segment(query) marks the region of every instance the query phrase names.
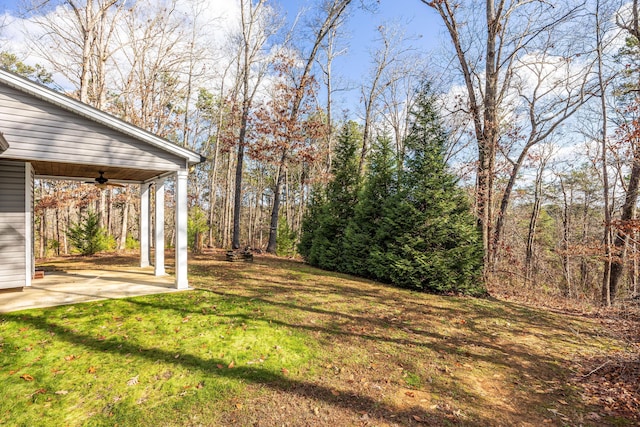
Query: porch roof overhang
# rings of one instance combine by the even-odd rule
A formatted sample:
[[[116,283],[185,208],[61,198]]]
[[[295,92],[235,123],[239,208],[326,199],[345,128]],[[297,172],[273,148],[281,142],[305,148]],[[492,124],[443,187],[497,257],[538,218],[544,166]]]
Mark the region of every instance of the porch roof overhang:
[[[178,170],[184,170],[207,159],[198,153],[167,140],[107,113],[76,100],[70,97],[8,71],[0,69],[0,85],[4,85],[30,97],[42,101],[59,111],[65,111],[75,116],[89,121],[122,136],[139,142],[143,152],[145,146],[157,153],[162,151],[165,165],[155,164],[151,162],[142,162],[127,164],[110,161],[98,152],[95,156],[87,155],[82,160],[74,159],[72,155],[65,159],[42,158],[37,155],[13,155],[15,148],[21,147],[22,139],[11,135],[9,129],[3,129],[8,125],[0,120],[0,132],[4,131],[9,141],[0,133],[0,159],[27,161],[31,163],[36,177],[42,178],[71,179],[91,181],[97,177],[97,170],[103,171],[110,182],[129,183],[142,183],[171,174]],[[174,163],[174,167],[166,167],[167,159]],[[52,135],[57,130],[51,129]]]
[[[31,177],[86,180],[92,182],[101,174],[111,182],[138,183],[141,197],[140,233],[141,247],[141,266],[148,266],[149,242],[149,225],[150,187],[147,182],[155,180],[156,200],[164,200],[164,177],[175,176],[174,198],[175,204],[175,281],[177,289],[188,289],[187,272],[187,252],[188,172],[190,167],[205,160],[200,154],[180,146],[111,115],[10,72],[0,70],[0,159],[5,165],[14,162],[24,167],[25,174],[18,179],[27,184],[9,190],[25,192],[25,197],[16,205],[23,216],[17,218],[26,231],[21,237],[24,249],[24,286],[31,286],[33,243],[27,222],[33,224],[32,181]],[[155,203],[155,230],[156,242],[164,242],[164,203]],[[164,275],[164,251],[156,250],[156,276]]]

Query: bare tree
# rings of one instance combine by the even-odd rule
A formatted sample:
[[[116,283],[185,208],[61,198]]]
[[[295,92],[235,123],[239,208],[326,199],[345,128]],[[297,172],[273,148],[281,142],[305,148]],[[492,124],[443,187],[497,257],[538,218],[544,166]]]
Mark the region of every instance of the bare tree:
[[[359,175],[363,177],[367,157],[369,152],[376,115],[381,110],[379,105],[383,100],[383,94],[393,85],[397,85],[404,75],[402,71],[408,57],[408,53],[414,49],[406,44],[408,39],[402,30],[396,24],[378,25],[379,39],[380,46],[371,54],[373,65],[369,81],[365,82],[361,88],[361,96],[364,106],[364,120],[362,136],[363,140],[360,154]],[[393,108],[398,106],[392,106],[390,113],[394,112]]]
[[[466,102],[465,109],[470,119],[477,151],[476,184],[476,212],[482,232],[485,255],[485,280],[493,266],[499,246],[504,219],[518,172],[529,150],[554,132],[561,123],[574,114],[585,99],[588,70],[577,70],[567,64],[563,66],[552,52],[561,51],[552,44],[562,39],[554,36],[580,9],[568,5],[563,12],[555,5],[542,1],[485,0],[483,13],[475,9],[479,4],[450,0],[432,1],[420,0],[438,12],[445,25],[453,46],[465,88]],[[500,153],[505,120],[509,115],[509,103],[514,101],[513,90],[518,88],[519,101],[528,117],[528,135],[519,146],[512,145],[511,152],[505,156],[512,165],[508,183],[503,192],[498,215],[494,213],[495,194],[496,159]],[[545,79],[549,77],[556,78],[557,73],[563,74],[558,82],[549,87]],[[528,85],[524,75],[533,74],[533,85]],[[521,71],[519,83],[513,81]],[[552,107],[556,114],[549,114]],[[541,60],[547,64],[538,65]]]
[[[323,171],[324,174],[328,174],[331,169],[332,160],[334,135],[333,120],[333,96],[334,92],[343,89],[334,86],[333,62],[335,58],[345,54],[348,48],[338,46],[339,40],[339,28],[337,26],[329,31],[325,43],[323,43],[324,63],[318,59],[318,63],[323,75],[323,80],[326,90],[326,121],[328,129],[326,143],[326,159]]]
[[[627,224],[634,218],[640,185],[640,130],[637,126],[637,116],[631,119],[629,124],[623,125],[621,130],[623,134],[622,138],[627,144],[632,153],[631,168],[624,197],[624,202],[621,209],[620,226],[613,239],[613,243],[617,257],[611,262],[609,256],[607,268],[610,264],[610,274],[608,283],[604,282],[602,292],[603,303],[610,306],[617,294],[620,279],[624,270],[624,263],[628,241],[630,234]],[[626,32],[627,37],[640,41],[639,15],[640,15],[638,0],[633,0],[631,6],[631,16],[619,14],[616,15],[616,22],[619,27]],[[640,104],[640,97],[635,95],[634,103]],[[631,111],[636,111],[632,106]]]
[[[259,85],[266,73],[268,64],[265,60],[268,39],[277,32],[281,26],[281,22],[277,19],[273,10],[262,0],[255,2],[251,0],[241,0],[241,39],[239,43],[240,53],[238,57],[238,66],[239,72],[238,79],[241,96],[241,113],[240,126],[237,149],[237,159],[235,175],[235,182],[232,248],[237,250],[240,246],[240,222],[242,202],[242,189],[244,158],[249,114]]]
[[[190,57],[189,42],[191,38],[183,16],[177,8],[177,0],[172,0],[160,6],[155,6],[140,0],[124,15],[123,30],[118,32],[116,40],[122,51],[114,66],[118,74],[113,92],[117,95],[110,106],[115,113],[138,126],[162,136],[176,141],[180,139],[178,135],[188,82],[183,71],[188,68]]]
[[[428,75],[425,58],[409,46],[402,49],[401,54],[396,55],[396,59],[387,70],[388,82],[386,89],[381,93],[381,112],[382,122],[391,128],[396,152],[401,160],[404,155],[404,140],[407,134],[410,117],[409,113],[413,107],[416,93],[416,89],[423,80],[425,75]],[[412,40],[409,38],[403,38],[402,45]]]
[[[603,271],[602,284],[602,298],[604,303],[608,305],[611,303],[610,283],[611,279],[612,263],[612,246],[613,236],[611,222],[611,203],[610,198],[611,190],[609,182],[607,138],[608,140],[608,108],[606,98],[608,92],[607,88],[611,80],[604,68],[604,51],[606,47],[606,42],[605,37],[608,30],[606,23],[611,19],[611,12],[605,9],[606,3],[600,0],[597,0],[594,13],[596,42],[597,66],[597,72],[600,100],[601,128],[600,127],[601,166],[602,170],[601,174],[603,187],[604,203],[603,209],[604,213],[604,231],[603,239],[605,254],[605,263]]]
[[[560,56],[549,49],[537,52],[532,58],[525,58],[513,67],[513,82],[526,120],[523,132],[523,144],[500,145],[499,149],[511,166],[506,186],[503,192],[493,234],[492,255],[491,264],[495,264],[501,241],[504,221],[511,195],[523,163],[532,148],[550,138],[562,124],[576,113],[598,88],[591,72],[594,63],[590,61],[574,66],[569,51]],[[554,42],[549,33],[546,45],[550,47]],[[512,159],[511,153],[515,154]]]
[[[525,253],[525,286],[531,282],[533,276],[534,254],[534,246],[542,202],[543,194],[543,176],[548,163],[554,154],[554,148],[552,144],[542,144],[536,152],[531,152],[528,159],[534,163],[537,163],[535,180],[534,185],[534,199],[531,214],[529,219],[529,223]]]
[[[50,1],[40,1],[31,7],[40,13],[34,18],[44,31],[44,36],[34,38],[34,47],[51,63],[55,70],[63,74],[74,84],[78,85],[78,98],[83,102],[91,104],[99,108],[104,108],[106,93],[106,64],[115,51],[111,41],[115,31],[118,17],[125,7],[125,0],[89,0],[85,2],[74,0],[65,0],[61,8],[50,9]]]
[[[204,45],[207,41],[200,42],[199,37],[202,37],[202,29],[212,25],[214,23],[205,21],[201,18],[208,4],[203,1],[194,1],[190,3],[190,39],[188,44],[187,67],[183,72],[186,74],[186,87],[184,103],[184,109],[182,129],[182,145],[189,148],[195,148],[199,135],[197,126],[199,122],[191,117],[192,111],[191,105],[194,92],[205,83],[203,78],[206,74],[206,60],[209,54],[208,49]]]
[[[297,88],[296,95],[291,103],[290,118],[290,122],[296,121],[306,92],[307,85],[310,85],[311,77],[312,67],[323,42],[332,29],[336,27],[340,22],[349,5],[352,0],[324,0],[321,6],[321,13],[318,17],[317,25],[314,30],[314,35],[309,52],[305,55],[303,60],[302,71],[298,77],[295,84]],[[277,177],[275,182],[273,208],[272,208],[269,232],[269,240],[266,252],[275,253],[277,248],[277,233],[282,187],[284,182],[286,165],[289,153],[284,149],[279,161]]]

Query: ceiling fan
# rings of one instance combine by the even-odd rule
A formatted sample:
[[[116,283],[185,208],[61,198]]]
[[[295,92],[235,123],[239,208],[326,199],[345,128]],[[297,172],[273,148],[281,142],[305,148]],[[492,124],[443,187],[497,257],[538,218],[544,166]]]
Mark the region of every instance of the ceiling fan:
[[[110,183],[108,182],[108,178],[104,177],[104,171],[99,171],[99,177],[96,177],[94,181],[92,182],[90,181],[86,183],[95,183],[96,187],[103,189],[107,188],[108,186],[119,187],[125,187],[121,184],[115,183]]]

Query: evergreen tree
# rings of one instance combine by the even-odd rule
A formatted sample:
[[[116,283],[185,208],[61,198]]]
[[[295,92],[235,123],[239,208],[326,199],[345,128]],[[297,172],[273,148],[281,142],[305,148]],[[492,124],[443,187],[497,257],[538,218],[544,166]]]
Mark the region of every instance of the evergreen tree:
[[[412,289],[437,292],[458,292],[474,295],[485,294],[481,278],[483,260],[481,234],[471,213],[466,196],[458,186],[456,178],[448,172],[444,157],[446,137],[435,109],[434,100],[427,85],[420,92],[416,106],[413,111],[410,132],[405,142],[405,152],[401,161],[394,156],[388,138],[379,138],[371,158],[364,188],[357,198],[359,185],[356,146],[359,139],[356,125],[352,123],[345,125],[339,139],[333,172],[334,177],[321,197],[316,197],[303,226],[303,234],[299,249],[308,262],[325,269],[344,272],[372,278]]]
[[[15,54],[5,51],[0,51],[0,68],[17,74],[44,85],[52,86],[54,85],[52,74],[46,70],[43,66],[37,64],[33,66],[26,64],[18,59],[18,58]]]
[[[303,227],[303,234],[299,248],[300,252],[310,264],[326,269],[336,271],[344,271],[343,254],[343,239],[345,230],[350,219],[352,218],[357,200],[358,184],[359,182],[357,148],[361,139],[359,125],[351,120],[344,125],[338,138],[336,150],[336,157],[332,166],[333,179],[327,186],[324,198],[325,202],[316,207],[313,217],[307,215],[307,220]],[[311,246],[307,243],[311,240]]]
[[[351,221],[349,221],[345,234],[344,253],[343,258],[346,269],[349,273],[365,277],[380,279],[378,272],[382,254],[386,253],[386,244],[389,238],[385,234],[386,228],[381,226],[387,215],[388,200],[393,197],[397,190],[396,161],[391,145],[391,139],[386,135],[378,138],[371,152],[366,179]]]
[[[97,213],[90,211],[84,216],[77,223],[73,223],[67,233],[71,244],[83,255],[94,255],[95,253],[109,249],[109,242],[105,230],[100,225],[99,217]]]
[[[412,116],[411,128],[405,143],[404,167],[399,180],[399,190],[396,196],[387,200],[387,216],[382,233],[390,239],[387,250],[379,261],[380,270],[377,275],[380,279],[389,281],[399,286],[438,292],[460,292],[473,295],[485,294],[481,279],[482,255],[481,236],[469,208],[467,197],[457,185],[457,179],[448,171],[444,158],[445,137],[429,86],[425,85],[420,92]]]
[[[188,246],[192,251],[194,253],[201,253],[203,248],[204,235],[209,231],[208,219],[205,211],[200,207],[196,205],[189,210],[187,222],[187,236]]]
[[[277,238],[277,250],[276,252],[278,256],[285,256],[290,257],[294,255],[296,251],[296,247],[295,242],[297,238],[297,234],[295,230],[291,229],[285,216],[281,216],[281,217],[278,223]]]
[[[317,265],[309,259],[310,258],[315,232],[319,227],[320,223],[320,219],[326,203],[325,192],[323,188],[317,186],[312,188],[311,194],[310,203],[305,212],[301,226],[301,231],[300,240],[297,247],[299,254],[306,260],[312,264]]]

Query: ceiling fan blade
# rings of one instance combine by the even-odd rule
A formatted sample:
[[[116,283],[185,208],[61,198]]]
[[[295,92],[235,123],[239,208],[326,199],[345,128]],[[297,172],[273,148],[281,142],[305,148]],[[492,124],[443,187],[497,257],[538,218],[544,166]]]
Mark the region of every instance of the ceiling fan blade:
[[[107,183],[104,185],[108,186],[124,188],[124,185],[117,183]]]

